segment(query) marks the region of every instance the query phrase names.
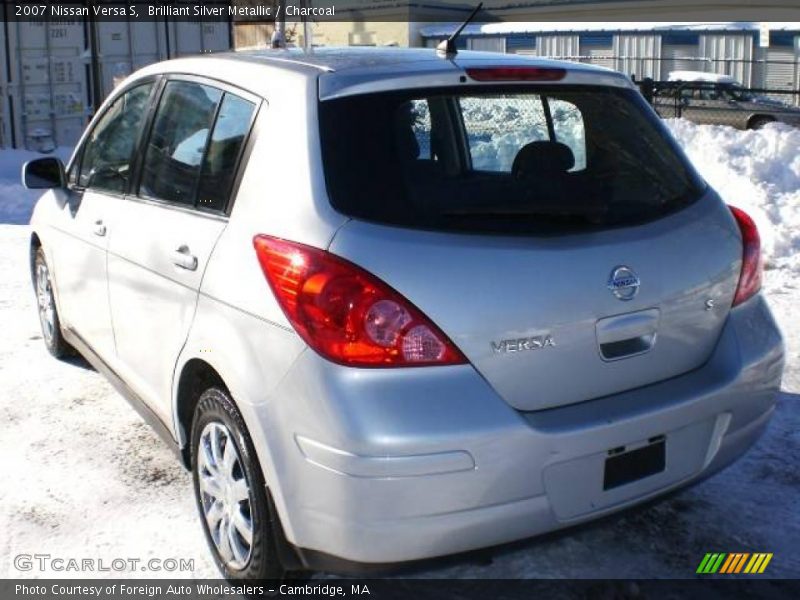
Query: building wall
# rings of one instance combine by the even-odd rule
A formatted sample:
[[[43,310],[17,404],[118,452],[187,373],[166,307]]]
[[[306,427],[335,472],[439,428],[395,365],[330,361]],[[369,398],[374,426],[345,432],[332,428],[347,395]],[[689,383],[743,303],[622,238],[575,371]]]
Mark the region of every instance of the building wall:
[[[362,22],[318,22],[311,24],[314,45],[331,46],[407,46],[419,43],[419,39],[417,35],[412,36],[417,29],[408,22],[399,21],[395,22],[366,21]],[[302,25],[298,24],[296,28],[298,46],[302,46],[304,42]],[[286,29],[291,29],[294,24],[288,23]]]

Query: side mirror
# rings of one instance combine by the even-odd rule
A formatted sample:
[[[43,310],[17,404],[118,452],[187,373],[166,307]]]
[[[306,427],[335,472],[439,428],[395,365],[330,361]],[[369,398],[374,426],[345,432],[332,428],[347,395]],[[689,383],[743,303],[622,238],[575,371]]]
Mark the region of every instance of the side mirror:
[[[45,189],[64,188],[66,179],[64,166],[60,159],[53,157],[46,157],[32,160],[25,163],[22,169],[22,182],[25,187],[29,189]]]

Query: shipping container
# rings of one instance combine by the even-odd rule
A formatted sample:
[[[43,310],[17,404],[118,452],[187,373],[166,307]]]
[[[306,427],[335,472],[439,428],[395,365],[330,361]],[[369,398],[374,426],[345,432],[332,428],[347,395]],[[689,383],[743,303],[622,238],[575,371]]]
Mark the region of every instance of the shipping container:
[[[661,58],[662,39],[660,34],[636,34],[619,34],[614,36],[613,43],[613,53],[616,58],[615,63],[615,69],[626,75],[634,76],[638,79],[649,78],[660,79],[662,63]]]
[[[730,75],[746,87],[751,87],[753,83],[754,38],[752,34],[730,33],[702,34],[699,40],[699,55],[709,60],[709,71],[722,74]]]
[[[47,152],[58,146],[70,146],[75,144],[94,110],[119,82],[132,72],[148,64],[170,58],[231,49],[231,31],[229,22],[179,22],[167,20],[128,22],[106,21],[96,23],[94,28],[80,19],[48,22],[4,22],[0,39],[6,60],[0,68],[2,99],[0,103],[0,146],[14,146]]]

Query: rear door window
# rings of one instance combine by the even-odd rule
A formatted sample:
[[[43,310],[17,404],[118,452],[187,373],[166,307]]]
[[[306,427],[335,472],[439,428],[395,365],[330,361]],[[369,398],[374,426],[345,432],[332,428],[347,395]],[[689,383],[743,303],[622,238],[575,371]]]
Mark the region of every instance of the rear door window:
[[[139,190],[141,196],[217,212],[226,210],[231,188],[246,137],[250,129],[255,111],[255,104],[236,95],[211,86],[193,82],[175,80],[166,84],[153,124],[144,159]]]
[[[329,196],[334,208],[352,217],[422,229],[534,233],[555,233],[622,226],[658,218],[691,203],[699,197],[706,187],[655,115],[635,90],[595,86],[534,86],[498,87],[490,86],[401,91],[345,97],[321,102],[319,111],[323,161]]]
[[[146,148],[139,191],[140,195],[178,204],[193,205],[206,145],[223,91],[212,87],[186,81],[171,81],[166,83]]]

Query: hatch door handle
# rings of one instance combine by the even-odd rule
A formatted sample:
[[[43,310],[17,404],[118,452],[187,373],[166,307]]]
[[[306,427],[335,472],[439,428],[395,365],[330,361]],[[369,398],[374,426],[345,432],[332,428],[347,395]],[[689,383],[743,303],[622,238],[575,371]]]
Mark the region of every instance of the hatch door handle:
[[[187,245],[182,245],[172,253],[172,261],[174,265],[184,270],[195,271],[198,266],[198,260],[196,256],[192,255]]]
[[[99,219],[94,222],[93,227],[93,232],[96,236],[103,237],[107,234],[107,229],[102,219]]]
[[[660,312],[657,308],[625,314],[603,319],[597,322],[596,329],[597,341],[602,359],[608,361],[616,360],[642,354],[650,351],[656,342]]]

